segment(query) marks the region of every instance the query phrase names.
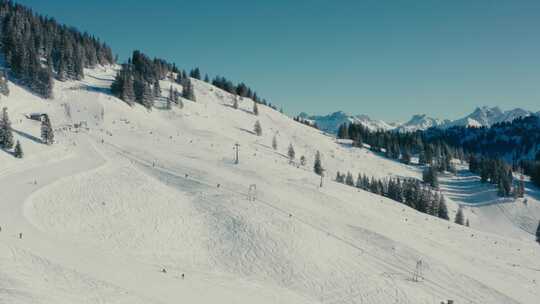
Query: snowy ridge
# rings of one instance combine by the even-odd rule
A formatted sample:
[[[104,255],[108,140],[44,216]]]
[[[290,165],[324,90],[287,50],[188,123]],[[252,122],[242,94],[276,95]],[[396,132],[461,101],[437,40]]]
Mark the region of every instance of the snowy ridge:
[[[449,123],[449,120],[441,120],[429,117],[423,113],[419,115],[414,115],[409,121],[398,126],[397,130],[401,132],[413,132],[417,131],[426,130],[433,127],[438,127]]]
[[[267,107],[259,106],[259,116],[252,115],[253,100],[241,99],[238,111],[231,106],[235,97],[202,81],[192,80],[198,102],[184,101],[184,108],[163,109],[168,86],[182,87],[166,79],[161,82],[164,93],[151,112],[138,105],[130,107],[107,91],[116,70],[106,67],[86,71],[88,76],[82,81],[56,82],[54,100],[43,100],[10,83],[11,95],[0,102],[7,107],[26,155],[21,161],[6,153],[0,154],[0,191],[3,195],[0,210],[0,303],[338,303],[437,303],[452,298],[458,303],[535,303],[540,296],[540,251],[529,232],[521,228],[540,215],[539,193],[533,187],[527,187],[528,206],[521,202],[499,205],[495,190],[481,184],[473,175],[443,176],[441,182],[452,218],[459,203],[471,205],[464,210],[472,225],[471,229],[420,213],[383,197],[331,181],[338,170],[382,178],[392,176],[419,178],[421,169],[391,161],[362,148],[352,148],[319,131],[299,123]],[[55,146],[39,144],[39,123],[24,118],[25,113],[46,112],[57,129]],[[315,151],[321,151],[326,176],[320,189],[320,177],[311,172]],[[293,144],[297,159],[305,155],[308,165],[290,164],[286,154],[288,145]],[[422,259],[421,282],[411,281],[418,261]],[[233,144],[240,144],[240,163],[235,166]],[[256,136],[252,130],[256,120],[262,124],[263,136]],[[73,123],[86,122],[89,128],[75,131]],[[275,151],[271,145],[274,136],[279,144]],[[473,207],[491,201],[489,206]]]
[[[454,120],[444,119],[439,119],[427,116],[426,114],[415,114],[409,121],[402,123],[388,123],[382,120],[373,119],[366,115],[350,115],[341,111],[326,115],[311,116],[305,113],[301,113],[302,117],[312,120],[321,126],[321,130],[331,133],[336,133],[339,126],[345,123],[357,123],[363,125],[371,130],[396,130],[402,132],[412,132],[426,130],[433,127],[438,128],[447,128],[455,126],[474,127],[489,127],[496,123],[505,122],[510,122],[517,118],[532,115],[533,113],[527,110],[516,108],[511,110],[503,111],[498,107],[492,107],[485,106],[477,108],[470,114],[462,118]],[[539,112],[534,115],[540,115]]]
[[[491,107],[493,108],[485,106],[477,108],[470,114],[460,119],[445,124],[441,127],[461,126],[470,127],[489,127],[497,123],[504,122],[510,122],[517,118],[522,117],[526,117],[532,114],[532,112],[522,109],[518,108],[506,111],[502,111],[499,107]]]
[[[315,115],[311,116],[304,112],[299,114],[300,117],[307,119],[316,123],[319,128],[323,131],[334,134],[338,131],[339,126],[345,123],[353,123],[360,124],[374,131],[379,130],[390,130],[395,128],[395,125],[379,120],[372,119],[366,115],[350,115],[342,111],[338,111],[331,114],[322,116],[320,115]]]

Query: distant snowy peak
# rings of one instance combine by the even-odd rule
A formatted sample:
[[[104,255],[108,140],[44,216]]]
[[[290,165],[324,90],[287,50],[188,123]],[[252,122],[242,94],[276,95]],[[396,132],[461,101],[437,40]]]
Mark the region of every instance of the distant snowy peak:
[[[360,124],[371,130],[390,130],[394,129],[398,126],[397,125],[393,123],[388,123],[382,120],[379,120],[373,119],[366,115],[357,115],[352,118],[355,122]]]
[[[504,122],[510,122],[517,118],[530,116],[532,113],[529,111],[520,108],[516,108],[511,110],[506,111],[502,111],[499,107],[490,107],[485,106],[477,108],[470,114],[458,120],[452,121],[442,127],[462,126],[471,127],[489,127],[497,123]]]
[[[410,120],[405,123],[401,124],[397,129],[402,132],[412,132],[420,130],[424,130],[428,129],[432,127],[438,127],[449,123],[449,120],[442,120],[430,117],[424,114],[418,114],[413,116]]]
[[[389,130],[394,129],[397,125],[390,124],[385,122],[385,121],[373,119],[366,115],[351,115],[346,113],[342,111],[338,111],[328,115],[308,115],[307,113],[303,112],[299,114],[300,117],[314,122],[316,123],[320,130],[330,133],[336,133],[340,125],[347,123],[351,123],[360,124],[373,131],[378,130]]]
[[[535,113],[519,108],[506,111],[502,111],[499,107],[490,107],[485,106],[476,108],[471,114],[457,120],[441,119],[430,117],[425,114],[420,114],[414,115],[411,119],[404,123],[388,123],[382,120],[373,119],[366,115],[351,115],[344,112],[340,111],[327,115],[309,115],[303,112],[299,116],[305,119],[315,122],[321,130],[330,133],[337,133],[339,126],[345,123],[353,123],[360,124],[372,130],[396,130],[400,132],[412,132],[426,130],[433,127],[440,128],[447,128],[455,126],[476,127],[489,127],[497,123],[504,122],[510,122],[519,117],[526,117],[532,115],[536,115],[540,117],[540,112]]]

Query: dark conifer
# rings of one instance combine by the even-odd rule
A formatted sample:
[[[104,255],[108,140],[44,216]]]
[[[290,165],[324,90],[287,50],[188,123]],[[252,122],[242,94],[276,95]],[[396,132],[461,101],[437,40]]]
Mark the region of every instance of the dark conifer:
[[[459,207],[455,217],[455,223],[460,225],[464,225],[464,217],[463,212],[461,207]]]
[[[288,148],[288,152],[287,154],[289,158],[289,159],[291,162],[294,161],[295,157],[295,151],[293,146],[292,143],[291,143]]]
[[[261,136],[262,134],[262,127],[259,121],[257,120],[254,125],[254,131],[257,136]]]
[[[314,167],[314,171],[317,175],[321,175],[323,173],[323,169],[321,159],[320,153],[318,150],[315,155]]]
[[[17,158],[23,158],[24,155],[23,152],[20,142],[17,140],[14,151],[14,156]]]
[[[7,107],[2,108],[2,114],[0,118],[0,147],[4,149],[10,149],[14,146],[14,141],[11,126],[11,122],[7,111]]]

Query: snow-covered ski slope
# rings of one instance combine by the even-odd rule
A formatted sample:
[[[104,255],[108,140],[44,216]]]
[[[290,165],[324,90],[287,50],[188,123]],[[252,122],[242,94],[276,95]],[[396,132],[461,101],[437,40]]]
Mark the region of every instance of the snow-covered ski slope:
[[[337,171],[380,177],[393,176],[420,177],[419,169],[382,158],[364,149],[352,148],[262,105],[256,117],[251,112],[253,101],[243,99],[238,110],[232,107],[232,96],[205,83],[193,79],[198,102],[184,101],[184,109],[164,110],[162,99],[151,113],[139,106],[130,107],[107,92],[115,71],[111,67],[88,70],[84,82],[56,82],[55,99],[45,101],[10,83],[11,95],[0,99],[0,106],[8,106],[16,138],[22,142],[25,158],[19,161],[7,153],[0,152],[0,303],[439,303],[450,298],[457,303],[537,303],[540,296],[540,248],[526,230],[515,228],[539,214],[536,190],[528,187],[528,202],[466,208],[472,227],[468,228],[422,214],[390,200],[331,181]],[[491,191],[463,173],[456,177],[444,177],[442,182],[453,218],[457,203],[497,202]],[[24,113],[47,112],[56,128],[56,144],[48,147],[39,143],[39,123],[23,117]],[[320,178],[311,171],[316,150],[320,150],[327,177],[319,188]],[[294,146],[297,160],[304,154],[307,165],[290,164],[286,155],[289,142]],[[252,130],[256,119],[262,124],[263,136],[256,136]],[[84,121],[88,128],[77,132],[68,126]],[[235,165],[233,145],[239,143],[240,164]],[[165,97],[171,83],[162,80],[161,86]],[[272,137],[277,136],[278,150],[272,150]],[[412,280],[417,268],[421,278],[418,282]]]

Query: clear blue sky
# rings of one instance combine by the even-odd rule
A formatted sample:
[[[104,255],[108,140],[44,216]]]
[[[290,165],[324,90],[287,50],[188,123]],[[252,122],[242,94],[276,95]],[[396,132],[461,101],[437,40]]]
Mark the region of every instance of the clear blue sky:
[[[221,74],[235,81],[244,81],[272,102],[283,106],[286,112],[326,113],[336,110],[366,114],[386,120],[405,120],[415,113],[425,113],[436,117],[455,118],[473,110],[478,105],[500,106],[504,109],[520,107],[536,111],[540,110],[540,1],[448,1],[442,0],[404,1],[274,0],[269,1],[157,0],[151,1],[129,0],[100,0],[84,1],[62,0],[18,0],[36,11],[96,35],[106,41],[121,58],[125,59],[133,49],[140,49],[148,54],[169,60],[184,68],[199,67],[210,75]]]

